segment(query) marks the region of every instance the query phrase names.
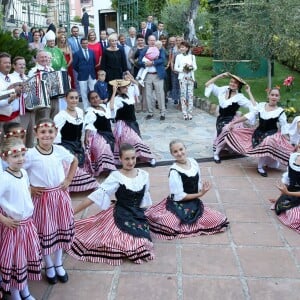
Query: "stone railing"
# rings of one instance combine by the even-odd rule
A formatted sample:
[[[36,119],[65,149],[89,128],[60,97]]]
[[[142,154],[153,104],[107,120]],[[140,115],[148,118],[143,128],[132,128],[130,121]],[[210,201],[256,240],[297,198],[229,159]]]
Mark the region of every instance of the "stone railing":
[[[198,97],[194,97],[194,106],[214,116],[217,116],[218,114],[218,105],[213,103],[208,99]]]

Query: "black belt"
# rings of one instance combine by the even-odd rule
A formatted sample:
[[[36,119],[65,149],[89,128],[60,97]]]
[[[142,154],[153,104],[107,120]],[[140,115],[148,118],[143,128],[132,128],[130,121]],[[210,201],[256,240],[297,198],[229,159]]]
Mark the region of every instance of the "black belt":
[[[157,72],[148,72],[148,74],[157,74]]]

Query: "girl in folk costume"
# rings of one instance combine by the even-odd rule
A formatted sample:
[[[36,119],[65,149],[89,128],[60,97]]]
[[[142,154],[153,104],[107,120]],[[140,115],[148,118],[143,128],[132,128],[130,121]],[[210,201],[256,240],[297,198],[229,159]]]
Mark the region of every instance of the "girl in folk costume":
[[[158,239],[168,239],[181,238],[206,234],[212,234],[224,231],[228,224],[226,216],[219,212],[214,210],[203,204],[200,198],[207,193],[210,188],[210,183],[206,181],[202,182],[200,171],[198,164],[194,159],[186,157],[186,148],[182,141],[178,140],[174,140],[170,142],[170,151],[175,159],[175,163],[171,166],[169,176],[169,182],[170,196],[159,203],[149,208],[146,212],[147,219],[150,225],[150,229]]]
[[[281,196],[277,200],[273,199],[269,200],[275,205],[271,208],[274,208],[279,220],[285,225],[296,231],[296,232],[300,234],[300,144],[298,144],[295,152],[290,155],[289,162],[287,169],[287,172],[284,173],[282,177],[282,183],[278,183],[277,187],[281,193]]]
[[[280,98],[280,93],[278,88],[272,88],[268,93],[268,102],[261,102],[250,112],[241,117],[234,120],[228,125],[229,132],[225,139],[227,144],[235,151],[242,154],[253,157],[259,157],[257,171],[262,177],[267,177],[267,173],[264,167],[279,168],[280,164],[287,165],[290,154],[294,151],[294,147],[289,142],[288,138],[283,135],[288,133],[289,126],[288,125],[286,116],[283,108],[276,106]],[[257,115],[259,119],[259,123],[256,129],[254,128],[236,128],[235,124],[248,120],[253,124],[255,123]]]
[[[137,157],[142,161],[147,161],[153,166],[155,166],[156,162],[152,153],[149,147],[142,141],[138,123],[136,122],[135,109],[135,100],[133,97],[129,97],[128,92],[128,86],[130,85],[130,81],[122,80],[114,80],[109,82],[113,87],[113,91],[111,99],[111,107],[114,107],[114,109],[116,124],[114,129],[115,145],[115,158],[118,160],[119,156],[118,150],[121,144],[126,143],[132,144],[136,151]]]
[[[178,78],[180,86],[180,95],[181,107],[183,115],[184,120],[192,120],[193,101],[193,97],[195,77],[194,73],[197,69],[196,60],[194,55],[189,53],[190,47],[189,43],[184,41],[180,45],[180,51],[181,53],[177,55],[175,60],[174,71],[178,72]]]
[[[22,140],[13,137],[8,139],[3,139],[1,153],[3,159],[8,165],[4,172],[0,175],[1,179],[0,192],[0,235],[1,239],[0,250],[0,271],[2,278],[1,287],[6,291],[10,291],[12,300],[22,299],[33,300],[36,299],[30,295],[28,284],[28,280],[41,280],[41,251],[37,231],[32,216],[34,208],[31,198],[29,180],[26,171],[22,168],[24,161],[26,149]]]
[[[78,163],[76,157],[63,147],[58,145],[52,145],[57,134],[57,129],[54,122],[50,119],[41,119],[36,123],[35,130],[37,141],[37,145],[33,148],[29,149],[26,156],[25,168],[28,172],[33,200],[34,208],[33,218],[37,228],[45,264],[46,272],[46,278],[50,284],[55,284],[58,280],[62,282],[67,282],[69,276],[63,268],[62,257],[63,251],[69,248],[72,242],[74,235],[74,218],[68,188],[74,176]],[[70,164],[69,173],[65,175],[63,164]]]
[[[109,103],[105,104],[103,100],[101,100],[97,92],[92,91],[88,93],[88,100],[91,106],[87,109],[85,117],[85,143],[87,151],[86,163],[87,163],[91,173],[95,176],[99,176],[103,171],[109,171],[116,170],[114,162],[114,144],[115,142],[111,126],[111,108]]]
[[[228,132],[228,128],[226,125],[232,121],[233,119],[237,118],[237,114],[236,114],[240,107],[246,107],[251,111],[256,104],[249,85],[247,85],[245,81],[237,76],[232,74],[227,72],[218,75],[206,82],[205,87],[205,96],[208,97],[213,93],[218,99],[219,103],[219,116],[217,117],[216,128],[216,136],[213,143],[214,160],[217,164],[221,162],[219,155],[221,151],[226,145],[225,138]],[[217,79],[225,78],[226,77],[230,77],[229,85],[220,87],[214,84]],[[250,99],[250,102],[241,92],[243,85],[246,85],[246,91]]]
[[[135,168],[136,160],[136,152],[133,146],[128,144],[122,144],[120,150],[120,157],[122,164],[122,168],[117,171],[113,171],[105,181],[101,184],[100,188],[92,193],[75,208],[75,213],[78,213],[95,202],[103,211],[94,216],[81,220],[75,222],[76,233],[74,242],[68,254],[82,261],[101,262],[107,263],[113,265],[120,265],[125,258],[139,264],[153,259],[153,245],[151,241],[149,227],[144,212],[146,207],[152,204],[149,192],[149,174],[143,170]],[[110,196],[115,194],[117,200],[114,205],[111,205]]]
[[[55,139],[55,143],[61,144],[65,148],[75,155],[78,160],[78,167],[76,171],[75,175],[69,187],[69,192],[79,192],[98,188],[99,185],[95,178],[85,170],[84,166],[85,158],[85,151],[83,147],[82,140],[82,134],[84,123],[84,115],[82,109],[77,107],[79,100],[79,96],[76,90],[71,89],[67,92],[66,96],[67,108],[59,112],[54,118],[55,123],[58,128],[58,133]]]

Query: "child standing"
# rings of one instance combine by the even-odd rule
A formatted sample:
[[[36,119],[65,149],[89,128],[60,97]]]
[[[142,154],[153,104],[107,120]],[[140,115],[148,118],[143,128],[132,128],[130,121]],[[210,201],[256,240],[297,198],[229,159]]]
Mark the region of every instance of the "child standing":
[[[151,231],[160,239],[170,239],[201,235],[202,234],[212,234],[224,231],[228,224],[226,216],[204,205],[200,199],[210,188],[210,183],[205,180],[202,184],[200,170],[198,164],[194,159],[186,157],[186,149],[183,143],[179,140],[174,140],[170,142],[170,151],[175,159],[175,163],[171,166],[169,176],[169,182],[170,196],[147,210],[146,215],[149,222]]]
[[[177,55],[175,60],[174,71],[178,72],[178,77],[180,88],[180,99],[183,116],[183,120],[191,120],[192,118],[193,102],[193,98],[195,77],[194,73],[197,69],[196,60],[194,55],[189,53],[190,47],[189,43],[184,41],[180,45],[180,51],[181,53]]]
[[[37,145],[33,148],[29,149],[26,156],[26,161],[25,168],[28,172],[32,193],[34,208],[33,218],[36,224],[45,263],[47,281],[51,284],[55,284],[58,280],[64,283],[68,281],[68,275],[63,267],[62,258],[62,251],[68,249],[72,242],[74,235],[74,222],[73,211],[69,194],[68,189],[77,168],[77,161],[76,157],[63,147],[58,145],[52,145],[57,134],[57,129],[54,122],[50,119],[40,119],[35,126],[35,132],[37,140]],[[69,164],[70,166],[67,176],[65,176],[63,164]],[[51,255],[55,256],[53,261]]]
[[[138,158],[145,162],[149,162],[151,166],[155,166],[156,162],[152,153],[149,147],[142,141],[139,126],[136,120],[135,109],[135,101],[133,97],[128,94],[128,88],[130,84],[130,81],[119,79],[121,80],[114,80],[109,82],[113,87],[113,91],[110,104],[114,111],[115,117],[116,122],[114,130],[115,144],[115,158],[117,162],[119,159],[119,155],[118,151],[121,144],[126,143],[132,144],[136,151]]]
[[[94,87],[94,91],[97,92],[97,93],[102,101],[105,103],[108,101],[108,85],[106,81],[105,82],[106,76],[106,72],[103,70],[99,70],[97,73],[98,79],[95,84]]]
[[[1,238],[0,251],[0,270],[2,277],[2,282],[1,287],[6,291],[11,291],[11,299],[15,300],[20,299],[34,300],[35,298],[30,295],[28,284],[28,280],[40,280],[41,276],[40,272],[41,268],[41,251],[37,231],[32,218],[34,207],[31,199],[29,181],[26,171],[22,169],[26,150],[25,146],[21,139],[12,137],[8,139],[3,139],[1,152],[3,160],[9,165],[1,175],[0,196],[0,234]]]
[[[70,250],[68,250],[68,254],[80,260],[94,262],[102,262],[114,265],[120,265],[125,258],[127,258],[135,263],[140,263],[154,259],[153,246],[150,236],[149,226],[144,214],[145,207],[150,206],[152,202],[149,193],[149,174],[143,170],[135,168],[136,160],[136,155],[134,147],[128,144],[123,144],[120,148],[120,156],[122,164],[122,168],[118,171],[113,171],[105,181],[101,184],[100,188],[91,194],[78,205],[75,209],[76,214],[95,202],[103,211],[89,218],[75,222],[76,233],[74,241]],[[111,206],[110,196],[115,194],[117,200],[115,204]]]
[[[162,42],[160,41],[156,41],[155,44],[155,46],[151,47],[149,46],[144,57],[143,56],[142,62],[152,62],[159,57],[159,52],[162,46]],[[144,87],[144,81],[147,74],[149,70],[149,67],[144,67],[146,68],[140,68],[137,75],[136,79],[137,79],[140,85]]]
[[[94,176],[99,176],[104,171],[116,170],[114,162],[114,146],[115,140],[112,132],[111,123],[111,108],[109,104],[105,104],[96,91],[90,91],[88,94],[88,100],[91,106],[86,110],[85,121],[85,145],[87,150],[86,153],[86,165],[90,172]]]

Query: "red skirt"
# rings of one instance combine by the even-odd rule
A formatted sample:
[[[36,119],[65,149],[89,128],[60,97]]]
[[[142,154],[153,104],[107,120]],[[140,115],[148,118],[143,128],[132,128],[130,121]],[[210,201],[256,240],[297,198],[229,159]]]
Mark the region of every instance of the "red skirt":
[[[279,220],[285,225],[296,231],[296,232],[300,234],[300,206],[297,206],[282,213],[278,216]]]
[[[147,162],[154,158],[154,156],[151,152],[150,148],[144,143],[139,135],[123,121],[118,120],[114,129],[115,144],[115,148],[114,146],[115,151],[114,155],[117,162],[119,161],[119,151],[120,145],[124,143],[128,143],[130,144],[135,148],[137,157],[141,159],[141,161]]]
[[[221,213],[210,208],[204,205],[204,210],[202,216],[198,218],[196,222],[192,224],[183,224],[179,218],[173,213],[166,209],[167,198],[159,203],[151,207],[147,210],[145,214],[148,220],[150,227],[151,232],[159,239],[166,239],[170,240],[176,238],[182,238],[196,236],[204,234],[207,235],[213,234],[224,231],[228,225],[227,217]]]
[[[71,248],[66,252],[78,260],[96,263],[102,262],[112,265],[120,265],[124,259],[128,259],[138,264],[154,259],[153,248],[153,243],[146,238],[135,237],[127,233],[120,230],[115,223],[113,214],[114,208],[112,205],[108,210],[102,211],[96,215],[82,220],[75,221],[75,238]]]
[[[86,157],[85,162],[87,166],[86,169],[89,169],[89,172],[94,176],[98,176],[104,171],[109,171],[116,170],[116,167],[114,163],[114,155],[109,144],[106,141],[100,134],[95,133],[90,136],[88,149],[86,152]]]
[[[43,255],[48,255],[53,253],[59,249],[69,249],[74,237],[74,217],[69,192],[65,191],[60,188],[55,188],[51,189],[46,189],[41,196],[34,196],[33,199],[34,209],[33,218],[37,228],[38,235],[39,237]]]
[[[23,290],[28,280],[41,280],[41,263],[42,259],[41,254],[41,250],[37,230],[31,217],[25,220],[22,220],[17,228],[11,229],[2,225],[0,228],[1,232],[0,261],[0,270],[2,278],[2,286],[7,292],[13,287],[19,290]]]
[[[227,134],[226,138],[226,142],[235,152],[246,155],[252,157],[270,157],[284,165],[288,165],[289,158],[291,153],[294,152],[294,148],[284,136],[279,132],[272,135],[266,137],[260,144],[253,148],[252,143],[252,136],[255,129],[251,128],[240,128],[238,129],[233,129]]]

